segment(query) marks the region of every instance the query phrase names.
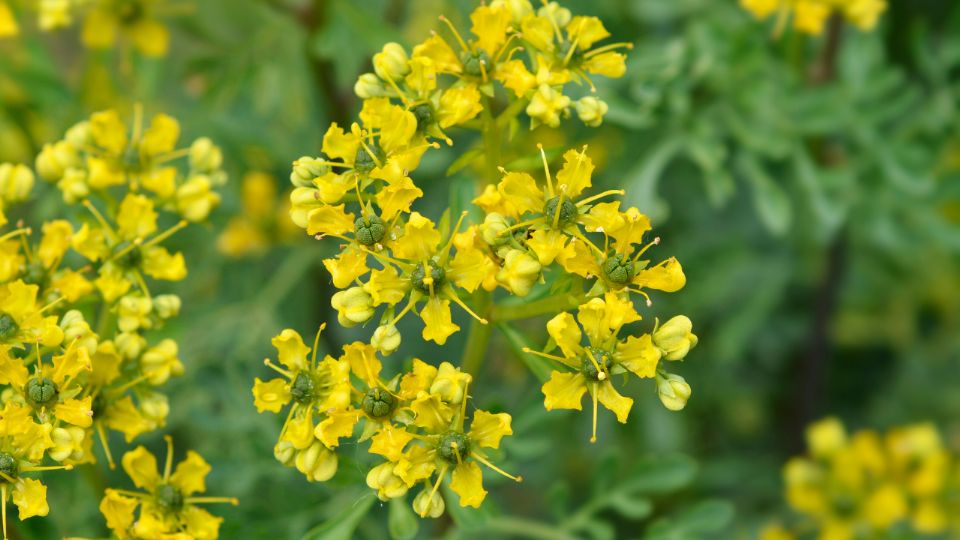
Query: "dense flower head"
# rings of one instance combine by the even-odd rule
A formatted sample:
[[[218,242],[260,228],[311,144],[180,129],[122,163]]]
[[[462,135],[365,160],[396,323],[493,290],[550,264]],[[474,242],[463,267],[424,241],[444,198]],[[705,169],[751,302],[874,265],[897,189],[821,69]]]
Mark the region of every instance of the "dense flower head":
[[[951,494],[957,489],[960,476],[956,458],[946,446],[935,427],[927,422],[892,429],[885,433],[865,429],[850,435],[838,418],[827,418],[810,425],[806,431],[807,456],[790,458],[783,470],[787,503],[797,515],[796,526],[772,525],[763,534],[764,539],[791,539],[799,536],[799,530],[816,530],[822,538],[871,538],[898,527],[917,535],[955,535],[960,529],[957,502]]]
[[[198,453],[191,451],[173,468],[173,440],[167,436],[167,454],[163,469],[159,469],[156,457],[141,445],[123,455],[122,468],[139,491],[108,488],[100,504],[100,510],[113,534],[122,539],[143,540],[162,538],[181,538],[185,540],[213,540],[219,537],[219,528],[222,520],[200,506],[212,503],[239,504],[236,498],[201,496],[206,490],[206,477],[212,468]]]
[[[828,20],[834,15],[840,16],[864,32],[876,28],[879,18],[887,8],[887,0],[740,0],[741,6],[759,19],[766,19],[772,16],[776,21],[776,33],[780,33],[789,20],[798,32],[813,35],[822,35]]]

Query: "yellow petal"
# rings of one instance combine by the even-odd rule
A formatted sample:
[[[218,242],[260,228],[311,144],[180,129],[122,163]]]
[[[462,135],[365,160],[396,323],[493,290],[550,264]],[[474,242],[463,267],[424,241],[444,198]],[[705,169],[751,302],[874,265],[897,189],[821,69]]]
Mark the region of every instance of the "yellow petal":
[[[307,233],[311,235],[323,234],[340,235],[354,230],[354,214],[345,212],[345,205],[336,206],[324,205],[310,211],[308,215]]]
[[[600,19],[594,17],[576,16],[571,19],[566,28],[568,37],[571,42],[576,41],[578,46],[582,50],[586,50],[591,48],[593,44],[610,36],[609,32],[605,29]]]
[[[438,72],[459,73],[462,68],[459,60],[456,54],[439,34],[434,34],[428,39],[414,47],[412,54],[412,58],[423,57],[430,59]]]
[[[205,509],[195,506],[186,506],[181,513],[181,517],[186,527],[185,538],[173,538],[169,540],[214,540],[218,538],[219,534],[219,528],[224,519],[213,515]]]
[[[20,359],[13,358],[9,353],[9,348],[6,346],[0,346],[0,385],[10,385],[21,388],[26,384],[29,377],[29,371]]]
[[[564,164],[560,171],[556,174],[556,183],[559,189],[568,198],[575,198],[579,195],[587,188],[591,186],[591,179],[592,173],[595,167],[591,159],[586,155],[585,151],[568,150],[564,155]]]
[[[472,293],[490,276],[496,272],[496,265],[480,250],[473,248],[458,249],[449,266],[448,277],[458,286]]]
[[[107,527],[114,531],[119,536],[125,534],[132,525],[134,521],[134,512],[139,503],[137,499],[126,497],[117,493],[115,490],[107,489],[103,498],[100,503],[99,508],[107,523]]]
[[[156,459],[144,446],[139,446],[133,450],[126,452],[122,459],[122,467],[137,487],[152,491],[157,484],[160,478],[158,472]]]
[[[480,92],[475,85],[449,88],[441,95],[437,112],[437,120],[441,128],[446,128],[464,123],[476,117],[482,109]]]
[[[420,315],[425,325],[422,334],[423,339],[427,341],[433,341],[439,345],[443,345],[449,336],[458,331],[460,327],[452,322],[449,300],[431,297],[421,311]]]
[[[482,484],[482,472],[479,466],[473,461],[466,461],[456,466],[452,475],[452,480],[450,487],[453,491],[459,495],[459,501],[461,506],[465,507],[469,506],[478,508],[484,499],[487,493]]]
[[[581,373],[569,373],[553,371],[549,380],[543,384],[542,391],[545,397],[544,403],[546,410],[567,409],[582,410],[582,398],[587,389],[585,378]]]
[[[323,260],[323,264],[330,274],[334,285],[338,288],[345,288],[349,286],[358,278],[367,272],[369,269],[366,264],[367,256],[365,252],[355,248],[352,245],[342,251],[337,257]]]
[[[480,447],[491,448],[499,448],[502,437],[513,434],[511,426],[511,416],[506,413],[491,413],[481,410],[475,410],[470,427],[469,439],[472,443]]]
[[[436,393],[420,392],[416,399],[411,402],[410,409],[416,414],[413,423],[430,431],[437,432],[445,430],[448,428],[454,413],[454,409],[443,402],[440,396]]]
[[[71,239],[73,232],[72,226],[66,220],[55,220],[43,224],[42,228],[43,236],[39,246],[37,252],[42,264],[46,268],[50,268],[63,257],[66,251],[71,246]]]
[[[344,346],[342,360],[346,360],[350,367],[351,372],[365,382],[368,387],[374,387],[378,385],[379,381],[379,375],[382,368],[382,364],[376,356],[376,350],[372,345],[358,341]]]
[[[157,21],[149,19],[141,19],[130,29],[134,45],[144,56],[158,57],[166,55],[169,47],[169,32],[167,28]]]
[[[557,344],[563,352],[565,357],[571,359],[575,359],[579,357],[582,352],[581,342],[582,334],[580,329],[573,317],[570,313],[565,312],[557,315],[547,322],[547,330],[549,335]]]
[[[397,427],[391,424],[388,424],[372,437],[369,452],[381,455],[392,461],[397,461],[402,456],[404,448],[414,437],[405,430]]]
[[[404,481],[407,486],[413,486],[417,481],[429,478],[435,469],[436,458],[435,454],[424,446],[420,445],[412,445],[402,456],[397,462],[393,472]]]
[[[19,519],[22,520],[37,516],[46,516],[50,510],[46,499],[46,494],[47,488],[40,481],[30,478],[19,478],[13,488],[12,500],[19,510]]]
[[[400,397],[403,399],[413,399],[417,397],[421,391],[425,391],[429,388],[437,374],[437,368],[414,357],[411,371],[403,376],[400,383]]]
[[[139,145],[139,149],[142,154],[146,156],[155,156],[165,153],[170,152],[175,149],[177,140],[180,134],[180,127],[178,121],[172,117],[165,114],[157,114],[152,119],[149,127],[144,131]]]
[[[614,52],[606,52],[591,57],[583,63],[583,68],[590,73],[601,75],[612,78],[618,78],[623,76],[626,71],[626,56],[620,53]]]
[[[655,266],[640,271],[632,282],[640,287],[661,290],[665,292],[675,292],[681,289],[685,285],[686,279],[679,261],[672,257]]]
[[[609,381],[597,383],[598,401],[608,409],[615,413],[619,422],[626,423],[633,401],[631,398],[620,395]]]
[[[632,207],[620,215],[620,225],[615,227],[613,223],[609,224],[611,228],[604,229],[615,239],[614,246],[619,252],[628,253],[632,245],[641,243],[643,239],[644,234],[652,228],[648,217],[644,214],[640,213],[638,209]]]
[[[131,396],[125,396],[119,400],[110,404],[107,408],[103,415],[104,422],[107,427],[114,430],[119,431],[125,435],[125,439],[127,443],[131,442],[136,436],[153,428],[152,424],[148,422],[133,402]]]
[[[157,215],[152,201],[143,195],[128,194],[121,203],[117,217],[118,234],[124,239],[128,240],[143,239],[157,230]]]
[[[362,288],[373,298],[374,303],[377,305],[385,303],[390,305],[394,305],[401,301],[405,297],[411,286],[409,279],[401,277],[393,266],[387,266],[382,269],[373,270],[368,281]]]
[[[291,398],[288,388],[289,383],[285,379],[277,378],[265,382],[256,377],[253,389],[254,401],[255,406],[260,413],[267,411],[275,413],[279,412],[284,406],[290,402]]]
[[[9,6],[4,2],[0,2],[0,38],[14,36],[18,35],[19,31],[17,23]]]
[[[323,444],[332,449],[338,446],[340,438],[350,437],[353,434],[354,428],[362,413],[357,410],[346,410],[344,411],[336,411],[328,414],[326,418],[317,424],[314,434]]]
[[[127,145],[127,139],[126,135],[127,129],[116,110],[107,110],[91,115],[89,126],[90,128],[90,134],[96,145],[115,154],[121,154]],[[100,13],[99,10],[95,10],[87,16],[87,24]]]
[[[91,409],[92,401],[92,397],[88,396],[81,399],[67,399],[57,404],[54,408],[54,415],[60,420],[79,427],[90,427],[92,424],[92,419],[93,413]]]
[[[544,209],[545,201],[543,192],[537,185],[533,177],[527,173],[509,172],[503,176],[497,187],[501,195],[516,209],[516,213],[521,215],[527,212],[536,213],[540,212]]]
[[[476,46],[488,53],[492,58],[499,50],[506,40],[507,30],[511,21],[511,13],[505,6],[501,5],[496,7],[486,6],[477,7],[471,14],[470,18],[472,23],[471,31],[477,37]]]
[[[653,345],[650,334],[644,334],[639,337],[631,336],[622,342],[618,343],[614,357],[618,363],[639,377],[646,378],[654,377],[661,354],[659,349]]]
[[[385,220],[389,220],[401,212],[409,212],[412,204],[415,200],[423,196],[423,191],[415,185],[409,177],[403,176],[402,178],[390,182],[376,194],[377,205],[381,208],[381,217]]]
[[[585,229],[589,232],[603,232],[610,234],[621,227],[624,223],[624,219],[619,211],[620,201],[604,202],[596,204],[590,207],[589,211],[581,217]]]
[[[412,212],[404,228],[404,234],[392,244],[393,255],[398,258],[419,261],[428,259],[437,251],[442,237],[432,221],[417,212]]]
[[[308,356],[311,350],[303,341],[299,333],[292,329],[287,328],[283,330],[271,340],[272,345],[277,349],[279,362],[292,370],[305,370],[308,365]]]
[[[357,152],[360,147],[359,137],[351,133],[347,133],[335,123],[332,123],[325,134],[323,140],[322,148],[324,153],[332,159],[339,160],[352,165],[356,157]]]
[[[155,279],[169,281],[178,281],[183,279],[187,276],[187,271],[184,258],[181,252],[171,253],[164,248],[160,247],[151,247],[143,251],[143,272]]]
[[[535,230],[527,241],[527,245],[535,252],[541,265],[546,266],[552,264],[555,259],[561,258],[566,260],[573,256],[575,252],[573,247],[569,246],[568,242],[568,237],[561,231],[551,228],[549,229],[541,229]]]
[[[190,495],[196,493],[205,491],[205,479],[212,467],[196,452],[191,450],[187,452],[186,458],[178,463],[173,473],[170,478],[170,482],[181,490],[184,495]]]

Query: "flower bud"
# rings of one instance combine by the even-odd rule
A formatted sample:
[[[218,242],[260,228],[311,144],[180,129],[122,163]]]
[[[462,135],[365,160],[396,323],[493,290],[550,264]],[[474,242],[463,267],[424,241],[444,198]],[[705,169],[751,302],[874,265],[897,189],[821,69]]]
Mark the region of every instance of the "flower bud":
[[[55,181],[61,179],[68,168],[76,167],[80,163],[76,148],[68,142],[64,141],[60,141],[52,144],[45,144],[37,158],[35,163],[37,171],[41,178],[48,181]]]
[[[147,350],[140,359],[141,367],[150,385],[158,386],[163,384],[172,376],[181,376],[185,369],[178,357],[178,347],[175,341],[168,339],[164,339],[155,346]]]
[[[81,460],[84,456],[83,442],[85,437],[85,431],[81,428],[73,426],[67,427],[56,427],[51,431],[50,436],[54,446],[48,450],[48,455],[56,461],[61,462],[67,460],[76,461]]]
[[[289,196],[291,204],[289,213],[291,221],[299,227],[306,228],[309,220],[309,212],[322,204],[318,198],[319,190],[309,187],[298,187],[293,189]]]
[[[159,318],[163,319],[167,319],[178,316],[181,307],[181,300],[179,296],[174,294],[166,294],[153,297],[154,310]]]
[[[39,14],[38,25],[42,31],[47,31],[69,27],[73,21],[71,10],[72,6],[71,0],[41,0],[39,4]]]
[[[452,404],[458,404],[462,402],[467,385],[472,379],[471,375],[461,372],[460,369],[447,362],[443,362],[439,367],[436,376],[429,389],[430,394],[438,394],[443,401]]]
[[[201,137],[194,141],[191,146],[189,152],[189,160],[191,168],[196,172],[201,173],[210,173],[219,170],[222,165],[222,152],[208,137]]]
[[[383,83],[379,77],[373,73],[365,73],[359,76],[354,86],[354,91],[357,96],[362,99],[368,99],[376,97],[390,96],[391,92]]]
[[[197,222],[205,220],[209,214],[220,202],[219,193],[213,192],[210,178],[204,175],[196,175],[191,177],[176,190],[176,207],[179,214],[185,219],[192,222]]]
[[[409,489],[402,479],[393,472],[396,464],[388,461],[372,468],[368,473],[366,477],[366,482],[369,487],[377,491],[377,495],[380,500],[385,501],[390,499],[404,496]]]
[[[65,140],[76,148],[81,148],[91,144],[92,140],[90,125],[88,121],[84,121],[76,124],[67,130],[65,136]]]
[[[526,296],[539,279],[542,267],[537,258],[522,250],[516,249],[510,249],[505,253],[503,266],[498,272],[496,276],[497,281],[507,288],[517,296]]]
[[[336,455],[322,444],[320,441],[314,441],[309,447],[298,452],[295,461],[296,468],[305,475],[308,481],[317,481],[322,482],[330,479],[336,472],[338,463]]]
[[[4,163],[0,165],[0,197],[3,201],[11,203],[24,201],[28,198],[33,187],[35,178],[33,172],[28,168],[21,164],[16,164]]]
[[[652,336],[654,344],[662,351],[664,360],[682,360],[687,354],[698,342],[697,336],[691,333],[692,323],[688,317],[681,315],[672,318],[657,329]]]
[[[592,96],[586,96],[577,101],[575,106],[579,119],[586,125],[590,127],[598,127],[602,123],[604,116],[608,110],[608,106],[604,101]]]
[[[290,178],[291,183],[296,187],[314,187],[313,181],[318,177],[322,176],[330,171],[330,167],[323,162],[325,158],[319,157],[315,157],[303,156],[293,162]]]
[[[84,170],[76,168],[71,168],[66,170],[63,176],[57,184],[57,186],[63,195],[63,200],[69,204],[74,204],[88,197],[90,192],[90,188],[87,179],[87,175]]]
[[[481,235],[484,241],[491,246],[498,247],[510,241],[510,236],[507,230],[509,227],[509,223],[503,215],[494,212],[486,215],[483,225],[481,227]]]
[[[119,354],[128,360],[132,360],[138,358],[146,346],[146,339],[135,333],[119,333],[113,341]]]
[[[412,506],[415,512],[421,517],[439,518],[445,510],[445,504],[441,495],[437,492],[433,492],[431,497],[431,489],[425,489],[416,495],[413,501]]]
[[[375,313],[372,296],[361,287],[355,286],[337,293],[333,295],[331,302],[332,307],[338,311],[338,320],[343,327],[351,327],[369,320]]]
[[[566,26],[570,21],[572,16],[570,10],[562,7],[556,2],[549,2],[549,3],[538,9],[537,15],[546,18],[553,20],[557,26],[562,27]]]
[[[827,418],[811,424],[807,429],[805,434],[807,445],[811,455],[815,457],[822,457],[826,458],[833,455],[847,444],[847,437],[845,429],[842,423],[836,418]]]
[[[296,449],[292,443],[288,441],[279,441],[274,447],[274,455],[275,459],[285,466],[289,467],[293,467],[297,452]]]
[[[401,343],[401,335],[398,329],[392,324],[384,324],[376,328],[371,338],[371,345],[375,347],[384,356],[391,354],[397,350]]]
[[[535,121],[546,125],[550,127],[558,127],[560,123],[561,115],[566,116],[571,101],[569,97],[562,94],[562,92],[546,84],[541,84],[532,97],[526,109],[526,113]]]
[[[118,306],[118,326],[122,332],[133,332],[141,328],[152,328],[152,322],[149,317],[153,307],[153,301],[149,298],[137,295],[126,295],[120,299]]]
[[[93,333],[89,325],[85,320],[81,312],[77,310],[69,310],[62,316],[59,326],[63,330],[65,343],[71,343],[76,342],[77,346],[86,349],[89,355],[93,355],[96,351],[98,346],[98,336]]]
[[[673,411],[678,411],[684,408],[692,392],[690,387],[680,375],[668,374],[664,376],[657,375],[658,394],[661,401],[666,408]]]
[[[511,14],[511,18],[514,23],[519,23],[526,16],[534,12],[530,0],[493,0],[490,4],[490,8],[497,9],[502,6],[507,8]]]
[[[408,63],[409,59],[405,50],[400,44],[394,42],[390,42],[383,46],[381,51],[373,56],[373,64],[376,74],[382,79],[390,79],[397,81],[406,75],[410,70]]]
[[[140,397],[140,409],[144,416],[152,421],[159,427],[164,425],[169,412],[169,400],[167,396],[160,392],[143,393]]]

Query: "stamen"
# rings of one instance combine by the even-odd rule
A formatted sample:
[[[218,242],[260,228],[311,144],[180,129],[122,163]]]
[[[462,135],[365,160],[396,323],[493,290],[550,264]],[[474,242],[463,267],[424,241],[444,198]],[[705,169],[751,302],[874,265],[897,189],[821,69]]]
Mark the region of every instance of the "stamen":
[[[441,257],[439,261],[441,266],[445,266],[456,235],[458,233],[459,229],[468,213],[467,211],[463,211],[460,216],[455,226],[452,230],[446,244],[441,249],[439,253]]]
[[[112,228],[103,216],[91,202],[87,199],[83,200],[83,205],[93,214],[95,218],[104,230],[114,239],[116,238],[116,234]]]
[[[367,144],[362,138],[360,143],[366,151],[369,156],[376,166],[377,168],[381,168],[383,165],[377,157],[375,153]]]
[[[148,499],[153,497],[153,495],[149,493],[135,491],[122,489],[116,489],[110,488],[110,491],[114,492],[118,494],[135,498],[142,499]]]
[[[469,379],[465,382],[460,412],[457,429],[458,432],[463,432],[464,426],[467,403],[469,398],[469,392],[470,381]],[[460,460],[459,451],[455,451],[459,463]],[[455,450],[458,450],[455,440],[453,443]]]
[[[185,220],[181,220],[176,224],[162,233],[155,236],[147,242],[143,244],[144,248],[150,247],[159,243],[165,240],[180,230],[187,226],[189,222]]]
[[[138,270],[132,273],[138,286],[141,290],[147,299],[152,299],[149,289],[145,280],[141,272]]]
[[[234,506],[239,506],[239,500],[234,497],[186,497],[184,500],[185,503],[192,504],[199,503],[203,504],[216,503],[223,503],[230,504]]]
[[[47,310],[66,300],[66,298],[61,296],[55,300],[49,303],[42,307],[39,311],[39,313],[42,313]]]
[[[28,235],[32,234],[32,229],[29,227],[21,227],[5,234],[0,237],[0,241],[5,241],[15,236],[20,235]]]
[[[163,481],[165,482],[169,481],[170,476],[172,472],[173,452],[173,440],[171,436],[167,435],[163,437],[167,446],[167,453],[165,461],[164,471],[163,476]]]
[[[470,315],[475,319],[482,324],[488,324],[488,320],[480,316],[473,311],[458,297],[456,293],[451,290],[447,296],[449,299],[453,301],[463,309]]]
[[[590,441],[591,443],[595,443],[597,439],[596,435],[597,431],[597,423],[598,401],[598,391],[599,383],[593,383],[592,402],[593,409],[592,414],[592,435]]]
[[[397,93],[398,97],[402,102],[406,108],[409,108],[411,103],[402,90],[398,86],[389,73],[384,72],[384,75],[388,83],[391,87]]]
[[[167,153],[153,159],[152,164],[157,165],[178,159],[182,157],[188,156],[190,152],[190,148],[182,148]]]
[[[633,259],[633,262],[636,262],[650,247],[660,244],[660,237],[655,237],[652,241],[640,249]]]
[[[449,467],[448,465],[443,465],[439,473],[436,481],[433,486],[428,498],[428,501],[432,501],[433,496],[435,495],[438,489],[440,484],[446,473]],[[426,517],[427,513],[429,509],[430,505],[429,504],[425,506],[424,511],[420,515],[421,518]]]
[[[71,470],[75,467],[71,464],[55,466],[25,466],[21,468],[22,471],[27,472],[37,472],[57,470]]]
[[[326,327],[326,322],[321,323],[315,335],[312,352],[311,365],[316,368],[317,362],[317,351],[320,337],[321,333]]]
[[[519,33],[514,33],[509,35],[507,39],[496,54],[493,59],[493,63],[495,64],[499,61],[501,56],[504,52],[508,50],[508,47],[514,39],[523,38]],[[509,57],[504,60],[509,60]]]
[[[96,427],[96,431],[100,440],[108,465],[111,470],[115,470],[115,463],[108,443],[108,439],[104,428],[102,422],[95,422]]]
[[[606,252],[601,250],[591,241],[578,229],[574,229],[573,234],[576,238],[584,242],[594,251],[601,256],[605,256]]]
[[[578,367],[572,362],[564,357],[559,356],[550,354],[532,349],[528,347],[525,347],[520,350],[526,353],[533,354],[541,357],[559,362],[570,367]]]
[[[471,452],[471,457],[480,462],[492,470],[508,478],[517,482],[523,482],[523,477],[519,475],[515,476],[508,473],[493,464],[488,460],[486,458],[475,452]]]
[[[633,49],[633,43],[629,42],[619,42],[610,44],[609,44],[596,48],[584,53],[584,58],[589,58],[605,52],[622,48]]]
[[[587,355],[593,366],[597,372],[597,378],[602,381],[606,379],[606,374],[603,370],[599,363],[594,356],[592,351],[588,348],[586,348]]]
[[[439,20],[445,24],[446,24],[463,50],[468,52],[471,50],[466,43],[456,28],[449,19],[443,15],[439,15]]]
[[[563,64],[566,66],[572,58],[573,54],[575,53],[578,46],[579,36],[573,42],[563,60]],[[579,27],[576,32],[579,33]],[[581,23],[580,28],[584,25]]]
[[[555,195],[553,187],[552,179],[550,174],[549,167],[543,146],[541,143],[537,143],[537,146],[540,152],[545,174],[547,185],[549,197],[551,198]]]
[[[411,298],[407,303],[405,307],[401,310],[399,314],[396,315],[390,323],[390,325],[394,325],[408,312],[414,307],[414,302]]]
[[[273,363],[270,359],[264,359],[264,365],[291,379],[293,378],[293,373]]]
[[[134,144],[139,141],[143,130],[143,107],[142,103],[138,102],[134,104],[134,117],[133,130],[131,140],[131,144]]]
[[[608,190],[598,194],[582,199],[575,204],[579,207],[589,203],[601,198],[612,195],[617,195],[622,196],[625,194],[625,190],[620,189]]]

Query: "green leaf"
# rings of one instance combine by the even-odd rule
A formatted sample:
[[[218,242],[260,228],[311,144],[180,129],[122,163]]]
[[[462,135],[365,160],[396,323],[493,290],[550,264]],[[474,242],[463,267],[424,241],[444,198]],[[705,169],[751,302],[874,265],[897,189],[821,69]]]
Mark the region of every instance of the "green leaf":
[[[481,148],[473,148],[463,153],[450,164],[445,173],[448,177],[453,175],[472,164],[472,163],[483,156]]]
[[[626,174],[627,194],[627,199],[626,203],[634,205],[656,222],[665,219],[669,212],[669,208],[665,200],[657,196],[657,186],[664,170],[680,148],[679,140],[670,136],[648,152],[646,156],[638,162],[637,166]]]
[[[524,335],[507,324],[502,324],[497,326],[507,338],[510,345],[514,350],[514,352],[535,376],[539,381],[544,382],[548,380],[553,369],[548,360],[540,356],[524,352],[523,348],[532,346]]]
[[[643,457],[633,468],[632,477],[625,485],[626,489],[632,493],[666,493],[674,491],[686,486],[692,481],[696,473],[697,467],[696,463],[692,458],[679,454],[662,457]]]
[[[734,515],[733,505],[729,502],[717,500],[710,500],[701,502],[686,510],[672,517],[659,520],[651,526],[646,536],[646,540],[678,540],[702,538],[706,533],[715,533],[727,526],[731,521]]]
[[[310,530],[303,536],[301,540],[351,540],[354,536],[354,531],[371,507],[375,499],[374,494],[370,493],[361,497],[351,506],[345,509],[318,526]]]
[[[767,173],[757,160],[751,155],[744,153],[739,153],[737,161],[737,167],[752,187],[754,206],[762,222],[771,233],[777,236],[783,236],[788,230],[792,220],[792,207],[785,191]]]
[[[625,493],[615,493],[607,502],[608,506],[626,518],[637,521],[647,518],[652,512],[653,506],[650,500],[642,497],[633,497]]]
[[[388,513],[388,528],[390,535],[393,540],[409,540],[415,537],[419,529],[419,520],[408,503],[405,498],[390,499]]]

